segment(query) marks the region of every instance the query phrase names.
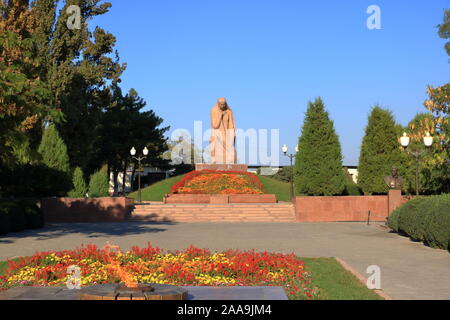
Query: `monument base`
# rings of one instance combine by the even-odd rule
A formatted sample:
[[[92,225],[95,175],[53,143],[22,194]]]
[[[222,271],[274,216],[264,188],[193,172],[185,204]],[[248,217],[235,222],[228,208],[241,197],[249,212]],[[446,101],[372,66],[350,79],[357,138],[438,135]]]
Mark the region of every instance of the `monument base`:
[[[202,163],[204,164],[196,164],[195,166],[195,170],[199,171],[203,170],[222,171],[230,171],[247,172],[248,170],[248,166],[244,164],[206,164]]]

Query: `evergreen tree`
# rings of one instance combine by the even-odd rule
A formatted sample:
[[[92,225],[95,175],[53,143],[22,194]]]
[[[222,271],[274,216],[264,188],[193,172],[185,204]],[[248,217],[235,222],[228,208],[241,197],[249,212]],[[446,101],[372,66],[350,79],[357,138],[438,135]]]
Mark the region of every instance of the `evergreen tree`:
[[[134,146],[139,151],[147,147],[149,152],[144,164],[160,168],[169,162],[162,159],[162,155],[167,149],[166,139],[164,135],[169,129],[169,127],[162,127],[163,119],[156,115],[153,110],[142,111],[146,105],[145,101],[140,97],[136,91],[132,88],[125,96],[117,85],[113,85],[111,89],[112,103],[101,115],[100,128],[98,132],[99,137],[95,151],[94,163],[106,163],[108,167],[108,171],[112,176],[114,184],[115,195],[119,187],[117,176],[121,172],[126,172],[132,163],[130,157],[130,149]]]
[[[100,170],[91,175],[89,185],[89,197],[95,198],[98,197],[105,197],[109,196],[109,183],[107,175],[105,171],[106,170]]]
[[[85,197],[88,190],[85,182],[83,173],[81,168],[77,167],[74,171],[73,176],[73,188],[68,194],[69,197],[74,198],[83,198]]]
[[[27,137],[36,127],[40,130],[41,119],[53,115],[56,120],[58,112],[49,104],[51,93],[50,88],[41,76],[43,67],[41,58],[36,48],[37,40],[34,36],[39,24],[39,15],[36,10],[30,10],[28,0],[20,1],[0,1],[0,127],[0,165],[12,167],[19,162],[28,161],[28,155],[22,152],[18,161],[15,152],[28,144]]]
[[[110,33],[99,27],[89,26],[89,22],[96,17],[106,14],[111,6],[110,2],[104,2],[100,0],[66,0],[54,22],[54,28],[49,36],[51,40],[48,47],[49,64],[48,77],[53,95],[53,101],[64,113],[66,121],[57,125],[58,129],[68,148],[72,167],[79,166],[86,172],[91,172],[98,168],[98,163],[95,169],[90,167],[89,163],[96,152],[95,145],[98,141],[100,136],[98,132],[102,111],[111,104],[109,93],[109,84],[120,82],[120,76],[127,66],[120,63],[118,52],[114,50],[116,38]],[[67,9],[69,5],[78,5],[81,10],[81,29],[72,30],[67,27],[68,14]],[[45,6],[48,18],[52,18],[53,6]],[[51,0],[36,0],[40,2],[48,2]]]
[[[373,108],[369,117],[362,144],[360,154],[358,171],[358,184],[366,194],[380,194],[387,193],[389,189],[383,177],[390,175],[393,167],[399,168],[401,165],[402,155],[397,133],[398,128],[391,111],[384,109],[377,105]]]
[[[69,157],[67,152],[67,148],[64,142],[61,137],[60,137],[56,128],[54,125],[50,125],[45,129],[38,151],[42,157],[42,162],[50,168],[55,169],[61,172],[68,174],[70,173]]]
[[[294,174],[294,180],[297,192],[301,194],[321,196],[341,195],[345,189],[345,175],[343,170],[341,148],[338,137],[335,131],[333,121],[329,119],[329,115],[320,97],[313,102],[309,102],[308,108],[302,131],[302,134],[299,140],[299,152],[297,153]]]

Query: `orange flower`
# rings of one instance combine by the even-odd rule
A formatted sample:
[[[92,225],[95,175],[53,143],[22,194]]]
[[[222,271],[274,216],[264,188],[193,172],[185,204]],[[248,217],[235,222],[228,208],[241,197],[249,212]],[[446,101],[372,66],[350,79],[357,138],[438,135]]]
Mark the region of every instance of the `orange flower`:
[[[256,175],[246,172],[220,171],[211,171],[206,170],[202,171],[193,171],[189,173],[179,182],[172,187],[171,193],[190,194],[260,194],[264,193],[262,184]]]

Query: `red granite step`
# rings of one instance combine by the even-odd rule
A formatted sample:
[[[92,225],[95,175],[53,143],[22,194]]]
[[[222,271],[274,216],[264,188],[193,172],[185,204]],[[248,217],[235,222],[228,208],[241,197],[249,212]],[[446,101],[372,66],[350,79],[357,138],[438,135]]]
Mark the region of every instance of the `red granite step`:
[[[167,204],[152,204],[136,205],[131,219],[135,221],[163,221],[186,222],[201,222],[205,221],[210,222],[296,222],[293,204],[288,203],[274,204],[222,204],[218,205],[200,204],[179,204],[181,205]]]

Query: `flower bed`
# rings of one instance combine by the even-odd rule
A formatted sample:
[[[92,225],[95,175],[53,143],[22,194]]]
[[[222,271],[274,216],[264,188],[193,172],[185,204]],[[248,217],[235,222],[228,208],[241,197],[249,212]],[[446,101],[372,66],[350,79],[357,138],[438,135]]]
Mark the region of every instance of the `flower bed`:
[[[157,247],[153,247],[149,244],[147,248],[133,247],[129,252],[123,253],[100,249],[93,245],[89,245],[76,250],[57,252],[48,252],[38,253],[31,257],[22,258],[18,261],[8,261],[8,267],[0,278],[0,290],[18,286],[65,286],[68,280],[67,267],[75,265],[81,268],[81,286],[88,286],[107,283],[121,283],[121,278],[111,270],[111,266],[115,267],[119,266],[126,273],[128,278],[138,283],[155,283],[185,286],[282,286],[290,299],[314,299],[318,297],[318,289],[313,285],[310,273],[306,271],[303,261],[293,254],[286,254],[263,252],[230,250],[220,253],[212,253],[208,250],[191,247],[183,251],[171,252],[164,252]]]
[[[200,171],[192,171],[185,175],[179,182],[172,186],[171,193],[176,194],[264,194],[264,188],[260,180],[255,174],[247,172],[227,171],[222,171],[202,170]]]

